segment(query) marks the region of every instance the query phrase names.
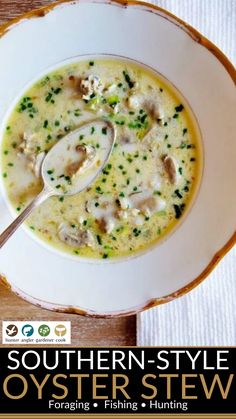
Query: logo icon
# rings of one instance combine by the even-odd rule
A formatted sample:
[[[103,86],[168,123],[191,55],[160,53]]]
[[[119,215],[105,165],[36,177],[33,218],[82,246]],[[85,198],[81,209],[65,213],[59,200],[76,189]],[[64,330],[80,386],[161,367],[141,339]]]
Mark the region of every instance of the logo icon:
[[[18,331],[18,329],[16,325],[12,324],[11,324],[7,326],[6,329],[6,333],[9,337],[13,337],[17,335]]]
[[[25,337],[29,337],[33,335],[34,331],[34,330],[33,326],[32,326],[28,324],[26,324],[26,325],[22,327],[22,333]]]
[[[66,334],[67,330],[65,326],[61,324],[60,324],[56,326],[54,330],[56,335],[60,337],[64,336]]]
[[[45,337],[49,335],[50,333],[50,327],[48,325],[44,324],[42,325],[40,325],[38,329],[38,331],[39,335]]]

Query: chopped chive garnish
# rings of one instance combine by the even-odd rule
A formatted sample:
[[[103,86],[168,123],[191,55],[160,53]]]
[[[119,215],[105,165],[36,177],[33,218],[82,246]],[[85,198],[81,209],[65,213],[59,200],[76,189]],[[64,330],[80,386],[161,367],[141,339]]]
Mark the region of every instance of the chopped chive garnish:
[[[54,92],[56,95],[60,93],[62,89],[59,87],[55,89]]]
[[[102,241],[100,235],[98,235],[96,236],[98,244],[101,245],[102,245]]]
[[[46,97],[45,100],[47,102],[49,102],[52,98],[52,93],[49,92]]]
[[[123,71],[123,75],[125,79],[125,80],[127,83],[129,87],[129,88],[133,88],[134,87],[134,83],[131,79],[128,73],[129,72]]]
[[[178,205],[174,204],[173,206],[175,211],[175,218],[178,219],[181,217],[182,213],[181,207]]]
[[[177,189],[174,191],[176,196],[181,199],[183,197],[181,193],[180,194],[179,189]]]
[[[177,112],[181,112],[184,108],[185,107],[181,104],[177,106],[176,105],[175,110]]]

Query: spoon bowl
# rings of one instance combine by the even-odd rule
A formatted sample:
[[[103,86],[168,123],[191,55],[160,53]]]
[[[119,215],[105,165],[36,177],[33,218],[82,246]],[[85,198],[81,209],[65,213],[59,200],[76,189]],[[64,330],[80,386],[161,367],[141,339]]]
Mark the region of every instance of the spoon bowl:
[[[116,133],[115,128],[111,122],[103,119],[95,119],[83,124],[76,129],[65,136],[52,147],[44,159],[41,166],[41,174],[44,186],[42,190],[11,224],[4,231],[0,236],[0,249],[34,209],[40,205],[51,196],[67,196],[79,193],[88,187],[100,174],[110,157],[116,137]]]

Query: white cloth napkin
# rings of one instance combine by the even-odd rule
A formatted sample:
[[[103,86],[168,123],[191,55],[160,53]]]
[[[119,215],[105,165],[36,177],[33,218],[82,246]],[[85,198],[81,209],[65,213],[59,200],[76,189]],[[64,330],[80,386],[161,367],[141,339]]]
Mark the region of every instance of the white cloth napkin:
[[[216,345],[214,346],[236,345],[236,248],[234,248],[220,263],[210,276],[203,283],[188,294],[170,303],[159,306],[138,315],[137,324],[137,345],[150,346],[198,346]],[[235,65],[236,59],[236,0],[157,0],[153,3],[168,10],[192,25],[208,38],[214,42],[228,57]]]

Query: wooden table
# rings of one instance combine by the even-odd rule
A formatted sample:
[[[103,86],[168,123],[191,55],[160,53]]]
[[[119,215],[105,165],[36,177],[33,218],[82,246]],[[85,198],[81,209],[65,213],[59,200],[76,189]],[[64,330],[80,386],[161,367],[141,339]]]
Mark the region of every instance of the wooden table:
[[[25,302],[16,296],[10,291],[0,284],[0,320],[40,320],[48,321],[52,320],[61,321],[66,320],[71,321],[72,327],[72,344],[80,346],[124,346],[135,345],[136,341],[136,320],[135,316],[117,319],[91,319],[80,316],[55,313],[44,310]],[[0,24],[21,14],[36,8],[52,3],[50,0],[0,0]],[[1,330],[0,332],[0,344],[1,342]]]

